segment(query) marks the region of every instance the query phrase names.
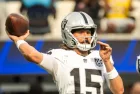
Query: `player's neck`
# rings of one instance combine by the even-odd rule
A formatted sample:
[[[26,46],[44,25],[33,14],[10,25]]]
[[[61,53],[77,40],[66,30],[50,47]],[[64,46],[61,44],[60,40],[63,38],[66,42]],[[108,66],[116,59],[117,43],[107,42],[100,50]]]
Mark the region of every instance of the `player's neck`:
[[[83,56],[87,56],[89,53],[89,51],[82,51],[78,49],[74,49],[75,52],[79,55]]]

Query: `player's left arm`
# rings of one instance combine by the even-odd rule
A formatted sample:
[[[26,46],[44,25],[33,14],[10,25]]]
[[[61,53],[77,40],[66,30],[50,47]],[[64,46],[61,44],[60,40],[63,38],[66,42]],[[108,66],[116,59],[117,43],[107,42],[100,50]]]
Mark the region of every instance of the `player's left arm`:
[[[112,53],[112,48],[107,44],[99,41],[97,42],[100,46],[100,51],[99,52],[102,59],[106,68],[107,74],[107,79],[108,79],[110,84],[110,88],[113,94],[123,94],[124,93],[124,89],[123,82],[121,78],[111,62],[110,58]]]

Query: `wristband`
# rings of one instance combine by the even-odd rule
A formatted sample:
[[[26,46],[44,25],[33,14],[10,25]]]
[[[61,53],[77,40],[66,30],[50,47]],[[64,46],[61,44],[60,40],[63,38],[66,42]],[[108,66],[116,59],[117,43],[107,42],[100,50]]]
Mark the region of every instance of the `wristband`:
[[[109,79],[113,79],[117,77],[118,75],[118,73],[116,69],[114,67],[113,70],[107,73],[108,80]]]
[[[28,43],[26,41],[22,40],[18,40],[16,43],[17,48],[19,49],[20,45],[24,43]]]

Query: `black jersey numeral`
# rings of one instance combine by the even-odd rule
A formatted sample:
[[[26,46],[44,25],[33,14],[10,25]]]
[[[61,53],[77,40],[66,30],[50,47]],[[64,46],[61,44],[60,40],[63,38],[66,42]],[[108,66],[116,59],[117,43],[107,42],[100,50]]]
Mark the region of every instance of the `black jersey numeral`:
[[[93,87],[97,89],[97,90],[96,94],[101,94],[100,89],[101,87],[99,83],[97,82],[92,82],[91,79],[91,75],[97,75],[101,76],[101,71],[99,70],[89,69],[85,69],[86,83],[86,87]],[[75,68],[70,72],[72,77],[73,76],[74,76],[74,80],[75,90],[75,94],[81,94],[80,91],[81,91],[80,80],[79,68]],[[92,94],[92,92],[87,91],[86,94]]]
[[[79,76],[80,78],[79,72],[79,68],[76,68],[71,71],[71,75],[74,76],[74,80],[75,90],[75,94],[80,94],[80,88],[81,90],[80,85],[80,80]]]

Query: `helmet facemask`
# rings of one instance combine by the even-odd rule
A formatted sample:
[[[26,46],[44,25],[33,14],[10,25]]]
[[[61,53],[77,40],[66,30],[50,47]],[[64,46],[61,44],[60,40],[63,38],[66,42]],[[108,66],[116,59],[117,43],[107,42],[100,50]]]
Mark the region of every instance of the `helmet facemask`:
[[[74,37],[74,36],[75,35],[71,36],[75,38],[76,43],[76,47],[74,48],[77,48],[82,51],[87,51],[92,49],[96,46],[96,42],[97,38],[95,28],[90,28],[92,29],[84,29],[86,30],[90,30],[91,34],[91,36],[83,36],[78,38],[81,38],[85,41],[81,43]],[[91,38],[90,42],[89,40],[88,42],[88,38]],[[83,28],[82,30],[84,30]],[[73,31],[73,30],[72,29],[72,31]],[[78,30],[77,29],[77,31],[78,31]]]
[[[77,48],[82,51],[87,51],[92,49],[96,46],[97,36],[96,32],[96,28],[93,28],[89,29],[85,29],[87,30],[91,30],[91,37],[90,35],[91,41],[89,42],[87,42],[87,38],[90,38],[86,36],[84,38],[83,36],[79,38],[83,38],[85,42],[84,43],[80,43],[77,39],[75,36],[74,38],[73,31],[77,31],[80,29],[74,29],[70,32],[72,33],[70,33],[66,31],[63,36],[64,37],[68,39],[66,40],[70,40],[66,43],[67,42],[63,42],[70,48]],[[83,27],[82,29],[84,30]]]

